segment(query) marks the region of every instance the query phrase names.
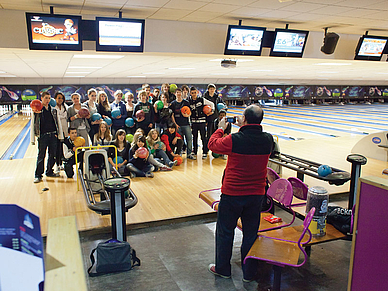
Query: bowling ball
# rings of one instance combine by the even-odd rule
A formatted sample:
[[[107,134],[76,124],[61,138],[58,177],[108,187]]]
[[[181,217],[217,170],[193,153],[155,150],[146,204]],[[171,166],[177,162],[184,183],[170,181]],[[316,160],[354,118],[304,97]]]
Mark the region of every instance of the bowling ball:
[[[174,160],[175,162],[175,160],[179,161],[177,162],[177,166],[179,166],[181,163],[182,165],[183,159],[182,157],[178,155],[179,156],[174,157],[173,161]]]
[[[121,115],[121,113],[120,109],[113,109],[111,112],[111,114],[112,118],[116,118]]]
[[[162,101],[160,100],[156,101],[155,103],[157,107],[157,110],[159,110],[163,109],[164,105]]]
[[[95,113],[91,116],[91,120],[94,121],[96,121],[102,119],[102,118],[101,114],[97,113]]]
[[[81,147],[85,145],[85,139],[83,137],[79,136],[77,137],[76,137],[73,143],[74,143],[74,146],[79,147]]]
[[[330,166],[326,165],[322,165],[320,166],[319,166],[317,171],[319,176],[323,177],[327,176],[332,173],[332,168],[331,170]]]
[[[49,102],[49,104],[51,107],[55,107],[56,105],[57,104],[55,99],[53,98],[51,98]]]
[[[123,159],[121,156],[117,156],[117,164],[119,164],[123,163],[124,160]],[[116,158],[113,158],[113,162],[116,163]]]
[[[35,92],[34,91],[30,89],[27,89],[22,92],[21,97],[23,101],[29,100],[33,100],[37,98],[37,96]]]
[[[129,197],[129,192],[127,189],[124,193],[125,200],[126,199]]]
[[[191,111],[189,107],[187,106],[183,106],[181,109],[181,113],[183,114],[190,115],[191,113]]]
[[[157,141],[159,142],[154,143],[158,145],[158,149],[163,149],[165,145],[164,144],[162,141]]]
[[[332,94],[334,98],[335,97],[339,97],[340,95],[340,90],[336,88],[337,89],[334,89]]]
[[[215,158],[218,158],[222,155],[212,152],[212,156]]]
[[[81,108],[78,112],[79,117],[84,118],[86,118],[90,113],[88,109],[86,108]]]
[[[146,158],[148,153],[148,150],[146,148],[142,147],[139,148],[135,151],[138,153],[138,157],[142,159]]]
[[[108,126],[112,125],[112,121],[111,118],[107,117],[103,119],[104,121],[105,122],[106,122]]]
[[[281,98],[279,97],[283,97],[283,92],[281,88],[276,88],[274,93],[274,97]]]
[[[34,100],[30,102],[30,106],[33,111],[41,111],[43,107],[43,105],[41,101],[37,99]]]
[[[222,103],[218,103],[217,106],[217,110],[220,111],[221,109],[225,109],[226,107],[226,105]]]
[[[125,125],[128,127],[132,127],[134,125],[134,121],[132,117],[131,119],[130,117],[125,120]]]
[[[385,97],[388,96],[388,88],[385,88],[382,95]]]
[[[210,113],[212,110],[210,106],[209,105],[205,105],[203,108],[203,112],[206,114]]]
[[[131,134],[127,134],[126,137],[127,142],[132,143],[134,136]]]
[[[138,110],[135,115],[137,119],[141,119],[145,118],[145,112],[142,110]]]
[[[175,84],[171,84],[170,87],[170,91],[171,93],[175,93],[176,89],[177,89],[177,85]]]

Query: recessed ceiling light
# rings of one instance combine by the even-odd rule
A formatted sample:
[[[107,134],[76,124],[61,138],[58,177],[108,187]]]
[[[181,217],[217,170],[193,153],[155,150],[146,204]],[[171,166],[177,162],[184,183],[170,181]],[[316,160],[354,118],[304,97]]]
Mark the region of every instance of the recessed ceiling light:
[[[212,73],[209,75],[229,75],[229,73]]]
[[[184,68],[176,67],[167,68],[170,70],[195,70],[195,68]]]
[[[250,71],[261,72],[272,72],[275,70],[267,69],[255,69]]]
[[[81,76],[77,76],[73,75],[75,76],[71,75],[65,76],[67,75],[63,76],[66,78],[81,78],[86,76],[80,75]]]
[[[7,72],[1,71],[0,70],[0,74],[5,74]]]
[[[78,55],[74,55],[73,58],[96,59],[117,59],[125,57],[122,55],[104,55],[100,54],[90,55],[85,55],[82,54]]]
[[[148,75],[163,75],[166,73],[156,72],[146,72],[148,73],[143,73],[141,74]]]
[[[388,74],[388,72],[378,72],[375,74]]]
[[[352,65],[352,63],[317,63],[313,65],[329,66],[341,66]]]
[[[92,66],[70,66],[67,68],[72,69],[99,69],[103,67],[100,66],[94,66],[96,67]]]
[[[88,74],[92,72],[83,72],[79,71],[81,72],[64,72],[67,74]]]
[[[144,78],[147,76],[126,76],[129,78]]]
[[[321,71],[317,73],[330,74],[335,74],[339,72],[333,71]]]
[[[219,62],[223,60],[224,59],[213,59],[208,61],[215,62]]]
[[[17,77],[14,75],[1,75],[0,77],[2,78],[11,77]]]
[[[238,62],[247,62],[254,61],[253,59],[232,59]],[[213,59],[208,61],[215,62],[221,62],[222,60],[226,60],[224,59]]]

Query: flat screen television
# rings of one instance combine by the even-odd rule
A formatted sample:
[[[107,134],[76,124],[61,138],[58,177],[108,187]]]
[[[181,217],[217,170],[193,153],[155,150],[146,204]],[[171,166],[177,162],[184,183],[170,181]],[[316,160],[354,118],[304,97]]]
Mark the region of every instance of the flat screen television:
[[[134,52],[143,52],[144,48],[144,42],[145,20],[117,18],[96,17],[97,29],[97,34],[96,51]]]
[[[82,31],[80,31],[81,16],[67,15],[32,13],[26,13],[27,29],[29,45],[29,50],[59,50],[82,51]]]
[[[355,60],[365,60],[380,61],[388,41],[388,37],[373,36],[369,35],[365,35],[360,38],[360,39],[356,48]]]
[[[253,55],[257,56],[261,55],[261,53],[263,38],[266,28],[260,27],[245,26],[233,25],[229,25],[227,35],[224,54],[227,55]]]
[[[302,57],[306,45],[307,39],[309,32],[307,31],[296,30],[284,29],[275,29],[274,43],[272,47],[271,46],[270,56],[291,57]]]

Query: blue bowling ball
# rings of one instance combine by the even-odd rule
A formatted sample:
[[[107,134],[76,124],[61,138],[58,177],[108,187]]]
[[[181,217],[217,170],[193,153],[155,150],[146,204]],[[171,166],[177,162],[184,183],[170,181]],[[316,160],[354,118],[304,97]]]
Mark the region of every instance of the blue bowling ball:
[[[117,159],[117,164],[121,164],[124,160],[123,159],[121,156],[118,156]],[[113,162],[116,163],[116,158],[115,159],[114,157]]]
[[[112,121],[111,118],[107,117],[106,117],[102,120],[107,123],[108,126],[112,125]]]
[[[91,116],[91,120],[94,121],[96,121],[102,119],[102,117],[100,113],[95,113]]]
[[[226,107],[226,105],[222,103],[218,103],[217,106],[217,110],[220,111],[221,109],[225,109]]]
[[[331,170],[330,166],[326,165],[322,165],[320,166],[319,166],[317,171],[319,176],[323,177],[327,176],[332,173],[332,168]]]
[[[112,110],[111,114],[112,118],[116,118],[121,115],[121,113],[120,109],[116,109]]]
[[[125,125],[128,127],[132,127],[134,125],[134,121],[132,117],[131,119],[130,117],[125,120]]]
[[[56,105],[56,100],[53,98],[51,98],[49,102],[49,104],[51,107],[55,107]]]

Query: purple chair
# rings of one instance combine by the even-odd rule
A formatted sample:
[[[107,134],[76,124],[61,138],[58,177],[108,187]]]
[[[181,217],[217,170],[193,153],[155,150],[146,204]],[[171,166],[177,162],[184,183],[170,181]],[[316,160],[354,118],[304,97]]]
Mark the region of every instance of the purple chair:
[[[263,234],[259,234],[256,240],[244,260],[244,264],[249,259],[261,260],[273,265],[274,272],[273,291],[280,291],[281,275],[282,267],[288,266],[297,267],[304,265],[307,260],[307,254],[302,245],[309,243],[311,240],[311,233],[308,228],[312,220],[315,210],[314,206],[306,216],[302,226],[304,226],[303,231],[297,241],[288,240],[286,235],[281,239],[267,236]],[[301,242],[307,231],[310,238],[307,241]],[[304,257],[303,261],[298,264],[301,251]],[[286,234],[284,227],[283,229],[279,230]]]
[[[307,201],[308,187],[304,182],[303,182],[299,179],[295,177],[289,177],[288,180],[292,185],[293,189],[293,196],[301,200]],[[290,205],[292,206],[301,206],[306,204],[306,202],[302,203],[298,203]]]
[[[270,186],[275,180],[280,179],[280,176],[271,168],[267,167],[267,179]]]

